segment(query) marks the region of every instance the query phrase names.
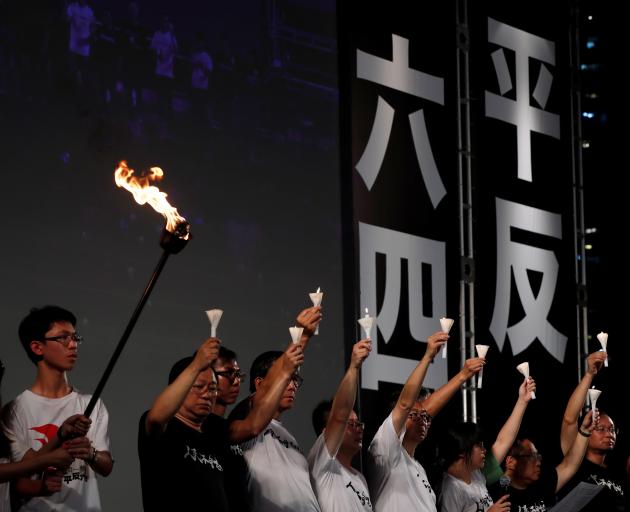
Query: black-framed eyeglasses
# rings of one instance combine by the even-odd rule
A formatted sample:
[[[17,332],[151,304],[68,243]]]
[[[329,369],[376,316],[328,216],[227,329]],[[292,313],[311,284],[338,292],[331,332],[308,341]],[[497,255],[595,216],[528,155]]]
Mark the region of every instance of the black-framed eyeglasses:
[[[619,433],[619,428],[612,426],[604,427],[606,426],[604,426],[599,425],[595,427],[594,426],[593,431],[600,433],[608,432],[612,435],[618,435]]]
[[[296,390],[300,388],[302,385],[304,381],[303,377],[296,373],[294,373],[291,378],[291,382],[292,382]]]
[[[350,420],[347,421],[347,426],[352,429],[357,430],[363,430],[365,427],[365,423],[360,421]]]
[[[55,341],[61,344],[65,347],[69,345],[72,340],[79,346],[84,340],[84,338],[76,333],[72,333],[70,334],[66,334],[55,336],[42,338],[43,341]]]
[[[418,421],[424,419],[427,423],[431,422],[432,418],[428,413],[426,410],[415,410],[408,413],[408,417],[414,421]]]
[[[220,371],[214,370],[215,375],[228,379],[232,383],[236,381],[236,379],[243,381],[247,374],[243,372],[238,369],[233,368],[228,370]]]
[[[515,456],[517,458],[533,461],[542,461],[542,454],[538,453],[530,453],[526,454],[523,454]]]
[[[211,382],[206,385],[202,384],[194,384],[191,388],[194,393],[200,396],[207,392],[211,395],[215,395],[219,393],[215,382]]]

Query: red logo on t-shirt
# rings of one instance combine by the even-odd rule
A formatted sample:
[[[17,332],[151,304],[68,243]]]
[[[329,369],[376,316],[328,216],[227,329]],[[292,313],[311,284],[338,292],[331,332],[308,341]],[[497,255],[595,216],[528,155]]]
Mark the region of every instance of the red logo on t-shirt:
[[[46,444],[54,437],[58,430],[58,426],[53,424],[46,424],[46,425],[35,427],[29,429],[44,435],[44,437],[35,440],[41,442],[42,446]]]

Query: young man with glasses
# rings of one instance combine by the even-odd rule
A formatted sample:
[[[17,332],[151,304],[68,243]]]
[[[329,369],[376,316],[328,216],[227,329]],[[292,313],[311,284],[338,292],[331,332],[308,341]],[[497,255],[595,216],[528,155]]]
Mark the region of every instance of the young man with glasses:
[[[229,416],[230,428],[230,440],[239,442],[248,466],[248,497],[250,509],[259,512],[320,512],[319,506],[310,482],[307,462],[295,438],[280,422],[281,415],[293,407],[297,391],[304,381],[297,371],[303,360],[303,351],[321,319],[321,306],[306,309],[298,315],[296,324],[304,328],[301,340],[296,344],[291,343],[285,353],[278,351],[271,351],[260,354],[252,364],[250,372],[250,397],[239,403]]]
[[[586,512],[617,512],[626,510],[624,496],[625,480],[621,470],[617,471],[609,466],[607,458],[615,448],[618,432],[611,417],[599,410],[596,424],[588,441],[588,446],[585,457],[576,474],[568,484],[563,492],[568,492],[582,481],[602,486],[601,492],[588,504],[582,510]],[[561,444],[563,453],[567,453],[575,437],[577,426],[577,420],[585,401],[588,390],[591,386],[594,378],[601,369],[607,356],[605,352],[598,351],[589,355],[587,359],[587,371],[574,391],[568,403],[564,414],[561,432]]]
[[[368,482],[375,510],[391,511],[404,511],[411,510],[436,511],[436,497],[429,482],[424,468],[414,457],[416,449],[426,437],[432,419],[447,403],[460,387],[483,367],[485,360],[481,358],[468,359],[460,372],[434,393],[421,401],[419,397],[425,375],[431,362],[440,349],[448,340],[448,334],[440,331],[428,337],[425,354],[408,378],[390,414],[382,424],[369,447],[368,472]]]
[[[98,399],[91,420],[82,415],[92,396],[79,393],[68,382],[66,374],[74,368],[78,355],[78,347],[82,339],[75,330],[76,318],[71,312],[56,306],[46,306],[39,309],[35,308],[22,320],[18,330],[21,343],[29,358],[38,367],[34,384],[15,398],[3,423],[4,432],[11,444],[12,460],[18,461],[35,456],[39,450],[47,450],[63,446],[75,459],[64,473],[60,491],[46,496],[38,495],[43,492],[49,494],[41,485],[45,480],[19,480],[15,487],[19,494],[33,497],[23,503],[20,510],[57,510],[61,511],[80,510],[99,511],[101,507],[96,475],[108,476],[113,468],[108,431],[108,413],[102,402]]]
[[[336,392],[325,428],[310,451],[308,459],[311,478],[322,512],[365,512],[373,510],[366,482],[362,474],[352,467],[352,460],[362,447],[364,425],[353,410],[358,387],[360,368],[372,349],[369,339],[359,341],[354,345],[349,366]]]

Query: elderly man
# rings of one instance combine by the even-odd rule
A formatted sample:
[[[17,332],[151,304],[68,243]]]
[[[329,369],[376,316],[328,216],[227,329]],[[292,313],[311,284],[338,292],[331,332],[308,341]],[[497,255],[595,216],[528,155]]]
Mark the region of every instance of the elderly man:
[[[587,482],[601,486],[601,492],[584,508],[582,512],[616,512],[625,511],[624,490],[624,476],[610,468],[607,461],[608,457],[615,447],[617,436],[617,429],[611,417],[599,410],[597,425],[593,428],[592,434],[588,439],[588,445],[585,457],[576,474],[567,485],[565,491],[569,491],[581,481]],[[577,427],[577,419],[585,400],[588,390],[591,386],[594,378],[601,369],[607,356],[606,352],[594,352],[588,356],[586,373],[574,391],[568,403],[564,414],[561,433],[561,445],[564,454],[568,452],[575,438]]]

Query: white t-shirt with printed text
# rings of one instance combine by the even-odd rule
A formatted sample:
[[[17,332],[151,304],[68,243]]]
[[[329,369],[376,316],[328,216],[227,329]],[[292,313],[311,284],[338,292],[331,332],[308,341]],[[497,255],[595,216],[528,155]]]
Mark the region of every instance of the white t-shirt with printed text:
[[[38,450],[53,437],[62,423],[69,417],[76,414],[83,414],[92,396],[73,391],[64,397],[55,399],[46,398],[25,389],[13,402],[10,414],[3,426],[5,433],[11,444],[11,461],[20,461],[29,449]],[[84,511],[95,512],[101,510],[100,498],[95,473],[87,463],[80,459],[75,459],[64,475],[62,490],[47,497],[33,497],[21,507],[19,511]],[[90,440],[96,450],[111,452],[108,431],[108,413],[102,401],[98,400],[91,416],[92,423],[86,437]]]
[[[376,511],[423,511],[436,512],[436,497],[429,482],[425,471],[421,464],[409,455],[402,445],[402,441],[406,430],[404,425],[399,437],[395,431],[391,412],[378,430],[368,449],[368,478],[370,494],[373,501],[373,506]]]
[[[284,427],[278,420],[272,420],[262,433],[255,438],[241,444],[243,455],[247,463],[249,471],[248,482],[248,495],[251,509],[257,512],[321,512],[311,484],[308,468],[308,464],[296,440]]]
[[[472,474],[470,484],[447,473],[443,474],[442,488],[439,501],[439,508],[440,512],[474,512],[485,511],[493,505],[493,501],[488,492],[485,478],[480,470],[475,470]]]
[[[337,460],[336,455],[329,454],[323,433],[321,434],[313,446],[307,458],[310,470],[312,483],[322,512],[368,512],[373,510],[365,479],[361,473],[354,469],[348,469]]]

